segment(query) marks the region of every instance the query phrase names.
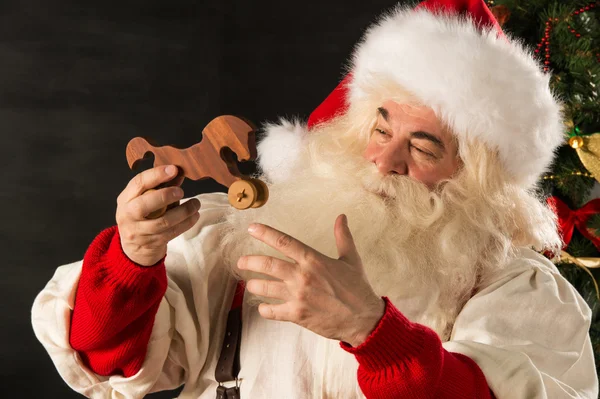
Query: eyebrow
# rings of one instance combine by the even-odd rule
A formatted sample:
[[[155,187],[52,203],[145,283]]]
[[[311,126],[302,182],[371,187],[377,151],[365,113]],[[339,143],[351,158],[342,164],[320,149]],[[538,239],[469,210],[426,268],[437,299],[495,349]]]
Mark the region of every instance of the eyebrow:
[[[378,107],[380,108],[377,108],[378,113],[385,119],[383,120],[389,121],[389,114],[388,110],[382,107]]]
[[[429,133],[421,131],[411,132],[411,138],[424,139],[431,141],[433,144],[437,146],[440,150],[445,151],[446,149],[444,144],[440,139],[433,135]]]
[[[424,139],[431,141],[435,145],[442,151],[446,151],[444,143],[437,137],[432,134],[426,132],[420,131],[415,132],[411,133],[411,138]],[[389,111],[382,107],[377,108],[377,110],[380,115],[387,121],[389,122]]]

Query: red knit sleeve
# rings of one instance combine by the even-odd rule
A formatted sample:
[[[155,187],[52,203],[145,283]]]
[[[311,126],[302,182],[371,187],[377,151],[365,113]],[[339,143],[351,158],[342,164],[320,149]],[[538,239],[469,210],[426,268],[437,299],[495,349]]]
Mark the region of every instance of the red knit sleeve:
[[[473,360],[461,354],[449,352],[444,349],[438,336],[433,330],[423,325],[409,321],[387,298],[383,296],[386,306],[385,314],[367,340],[357,347],[353,347],[347,343],[340,341],[340,346],[348,352],[354,354],[359,364],[358,373],[358,381],[362,391],[368,399],[416,398],[493,398],[483,373]]]
[[[143,267],[131,261],[122,251],[117,225],[101,232],[94,240],[85,254],[71,321],[70,340],[71,347],[78,351],[84,363],[95,373],[104,376],[119,374],[128,377],[136,374],[143,364],[154,321],[160,302],[166,291],[167,285],[166,271],[164,261],[166,256],[153,266]]]

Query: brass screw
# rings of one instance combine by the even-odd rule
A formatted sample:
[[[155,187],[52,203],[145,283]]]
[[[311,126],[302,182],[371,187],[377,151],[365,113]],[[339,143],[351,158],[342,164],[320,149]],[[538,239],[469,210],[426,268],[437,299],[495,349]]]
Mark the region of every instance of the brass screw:
[[[237,202],[241,202],[245,195],[245,189],[241,189],[243,190],[241,192],[237,194]]]

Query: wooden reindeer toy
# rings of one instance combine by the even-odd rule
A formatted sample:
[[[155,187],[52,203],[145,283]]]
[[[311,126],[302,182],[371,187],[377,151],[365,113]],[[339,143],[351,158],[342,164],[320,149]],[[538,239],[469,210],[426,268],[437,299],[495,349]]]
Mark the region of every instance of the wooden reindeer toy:
[[[240,210],[259,207],[265,204],[268,198],[268,189],[265,183],[260,180],[244,176],[239,171],[233,155],[235,153],[240,161],[255,160],[257,155],[256,148],[255,135],[253,127],[242,119],[229,115],[224,115],[214,119],[204,128],[202,141],[186,149],[181,149],[170,146],[155,146],[150,139],[142,137],[136,137],[129,141],[126,150],[126,156],[130,169],[135,168],[137,162],[145,158],[149,153],[154,153],[154,167],[169,164],[176,165],[179,170],[179,175],[194,180],[199,180],[210,178],[229,188],[228,193],[228,200],[231,205]],[[178,201],[173,204],[152,213],[145,218],[152,219],[162,216],[167,210],[179,205]],[[162,188],[168,184],[161,184],[156,189]]]

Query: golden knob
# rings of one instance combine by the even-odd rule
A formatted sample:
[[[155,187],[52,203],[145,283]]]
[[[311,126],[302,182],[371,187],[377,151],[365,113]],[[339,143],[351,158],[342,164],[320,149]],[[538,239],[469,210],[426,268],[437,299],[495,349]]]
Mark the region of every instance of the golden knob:
[[[228,191],[228,199],[230,204],[237,209],[241,210],[251,208],[257,208],[265,204],[268,199],[268,189],[265,183],[257,179],[250,178],[248,179],[240,179],[231,184]]]

